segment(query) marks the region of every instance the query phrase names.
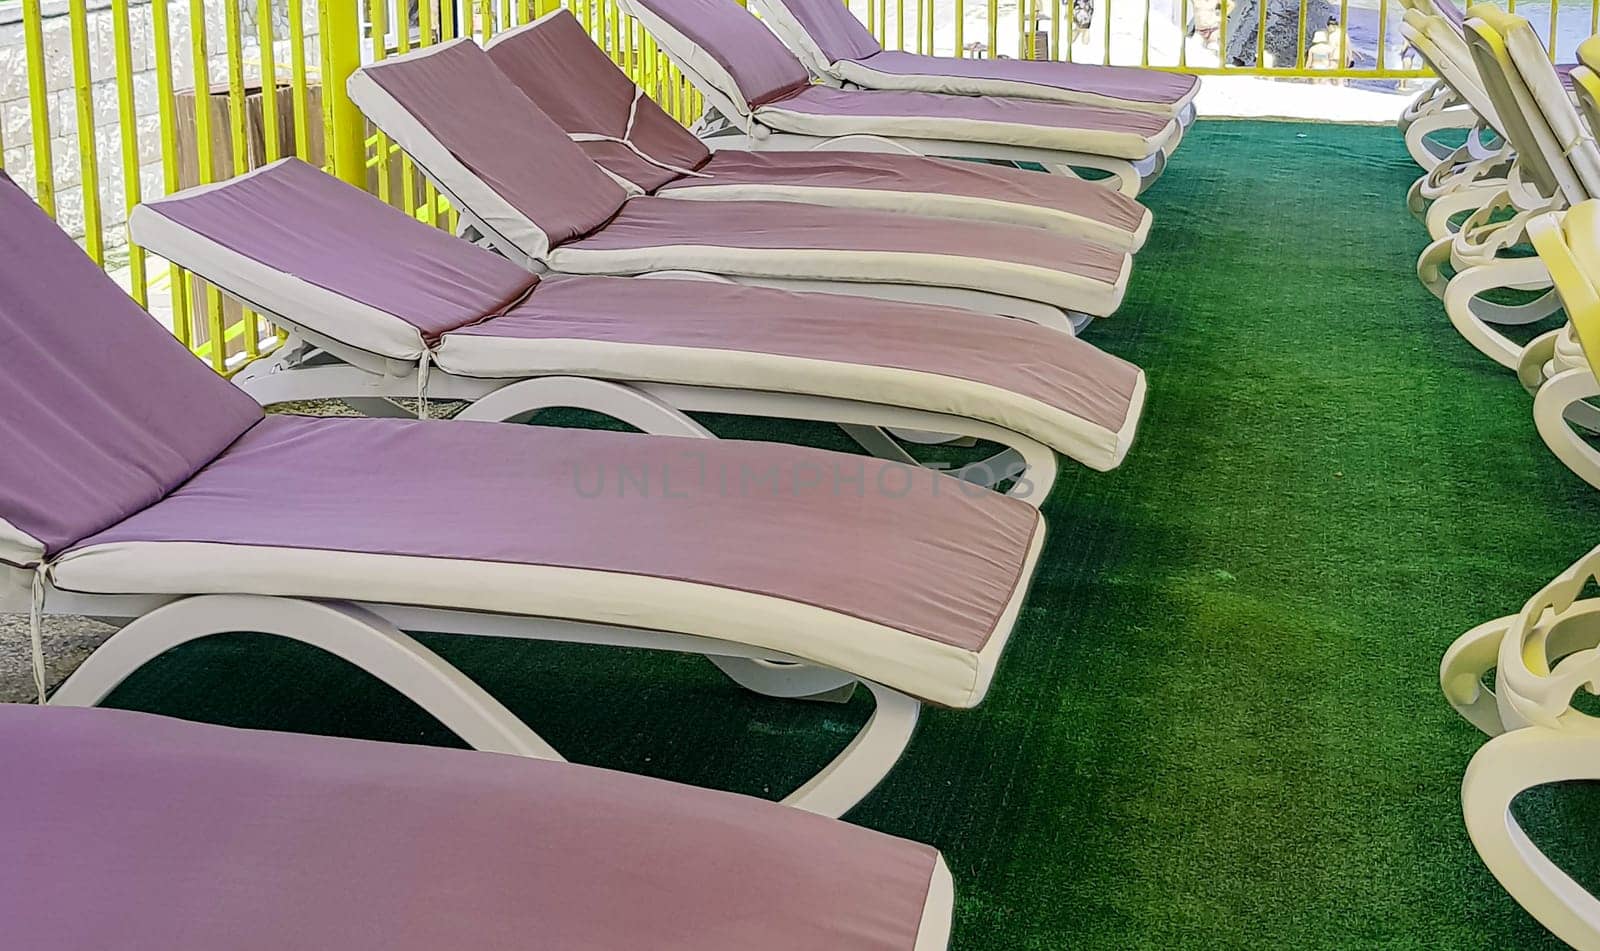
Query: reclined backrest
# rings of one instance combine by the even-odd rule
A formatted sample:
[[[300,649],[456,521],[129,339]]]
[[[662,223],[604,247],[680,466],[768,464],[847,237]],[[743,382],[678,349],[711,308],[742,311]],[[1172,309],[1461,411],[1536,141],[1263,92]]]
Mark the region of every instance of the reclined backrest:
[[[1548,270],[1592,371],[1600,377],[1600,288],[1595,284],[1600,273],[1600,200],[1591,199],[1562,212],[1542,215],[1530,222],[1528,230],[1531,241]]]
[[[711,158],[709,149],[634,85],[591,39],[571,12],[561,9],[528,24],[496,35],[486,47],[489,57],[514,85],[571,135],[596,135],[624,139],[660,164],[652,164],[621,143],[606,141],[579,141],[583,150],[606,170],[647,193],[681,176],[674,169],[697,169]]]
[[[852,13],[844,0],[751,0],[751,4],[777,34],[816,74],[829,75],[833,64],[842,61],[864,59],[882,51],[882,45]]]
[[[168,331],[144,312],[46,216],[13,181],[0,172],[0,406],[0,562],[26,568],[154,503],[190,477],[263,417],[255,401],[194,358]]]
[[[365,352],[399,360],[414,361],[443,334],[481,321],[525,297],[539,280],[533,273],[494,253],[458,239],[296,159],[284,159],[243,176],[144,203],[130,217],[129,230],[135,242],[203,276],[256,308],[302,321],[301,330]]]
[[[1400,26],[1402,34],[1441,78],[1497,133],[1505,137],[1494,102],[1483,88],[1477,69],[1465,40],[1439,16],[1408,9]]]
[[[741,116],[748,116],[753,109],[783,98],[810,84],[810,73],[788,48],[754,16],[731,0],[621,0],[626,10],[642,22],[682,71],[700,79],[724,95]]]
[[[1511,64],[1555,140],[1556,151],[1546,154],[1546,162],[1561,175],[1571,171],[1583,193],[1568,197],[1572,203],[1600,196],[1600,154],[1585,122],[1580,118],[1564,83],[1551,61],[1542,41],[1527,18],[1497,11],[1495,15]]]
[[[435,184],[481,225],[504,253],[537,261],[553,247],[598,228],[616,214],[628,193],[591,160],[569,136],[501,73],[484,51],[468,39],[460,39],[361,67],[349,78],[349,95],[374,124],[397,142]]]
[[[1529,89],[1516,69],[1505,43],[1503,12],[1486,5],[1476,5],[1470,11],[1466,27],[1469,48],[1485,90],[1494,102],[1501,124],[1500,130],[1516,150],[1519,169],[1523,178],[1548,197],[1564,196],[1570,204],[1587,198],[1568,163],[1551,164],[1550,156],[1560,154],[1560,146]]]

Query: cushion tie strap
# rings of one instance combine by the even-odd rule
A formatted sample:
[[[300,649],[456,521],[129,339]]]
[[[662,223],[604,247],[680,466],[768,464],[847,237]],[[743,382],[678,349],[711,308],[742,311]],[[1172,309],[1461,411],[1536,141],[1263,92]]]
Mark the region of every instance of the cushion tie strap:
[[[418,419],[425,420],[429,418],[429,405],[427,393],[427,387],[430,369],[432,362],[431,350],[424,347],[419,358],[417,373],[417,400],[416,415]]]
[[[48,563],[40,562],[33,570],[31,586],[29,629],[32,666],[38,704],[43,705],[47,702],[46,672],[42,640],[43,611],[46,592],[46,580],[49,569]]]
[[[653,157],[635,145],[631,140],[637,116],[639,101],[644,95],[644,90],[636,86],[623,135],[619,137],[596,133],[570,133],[569,138],[575,142],[609,142],[623,145],[644,161],[659,168],[689,177],[710,178],[714,176],[691,169],[677,166]]]

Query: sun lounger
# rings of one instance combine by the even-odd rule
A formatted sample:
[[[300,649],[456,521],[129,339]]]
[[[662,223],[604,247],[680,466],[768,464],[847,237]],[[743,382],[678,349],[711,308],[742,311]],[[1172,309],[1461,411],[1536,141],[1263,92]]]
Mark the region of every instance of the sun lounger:
[[[884,138],[923,154],[1102,170],[1125,194],[1135,195],[1159,176],[1183,131],[1175,117],[1143,111],[993,96],[956,96],[920,91],[843,89],[813,84],[805,65],[755,17],[731,0],[621,0],[622,9],[642,22],[663,50],[700,91],[717,114],[702,122],[702,134],[714,148],[720,141],[755,150],[828,148],[849,149]]]
[[[1127,253],[1033,228],[785,202],[694,202],[630,195],[506,78],[481,49],[464,39],[363,66],[349,80],[350,95],[371,120],[405,150],[494,248],[523,265],[562,273],[618,276],[677,270],[710,273],[749,283],[959,306],[980,312],[1031,319],[1066,331],[1112,313],[1121,302],[1132,260]]]
[[[1191,124],[1195,115],[1193,100],[1200,87],[1196,76],[1137,67],[1016,59],[958,58],[884,49],[844,3],[827,0],[753,0],[750,6],[815,75],[829,84],[879,90],[907,90],[954,95],[1008,97],[1100,106],[1147,112]]]
[[[1504,132],[1517,152],[1515,183],[1470,216],[1457,234],[1432,244],[1419,261],[1419,275],[1438,274],[1440,258],[1448,258],[1457,273],[1447,282],[1442,299],[1453,325],[1476,349],[1510,369],[1520,369],[1531,357],[1528,349],[1495,328],[1499,325],[1522,325],[1547,317],[1560,307],[1546,270],[1537,257],[1507,256],[1503,252],[1525,242],[1527,223],[1539,214],[1577,204],[1600,192],[1600,154],[1551,64],[1538,36],[1526,19],[1485,6],[1474,6],[1467,24],[1469,44],[1486,92],[1494,102]],[[1545,292],[1531,302],[1519,305],[1501,304],[1485,296],[1502,289]],[[1537,379],[1537,369],[1522,373],[1525,382]]]
[[[1600,900],[1549,859],[1521,826],[1513,803],[1526,791],[1551,784],[1600,781],[1600,719],[1576,707],[1573,700],[1600,677],[1600,599],[1582,597],[1600,571],[1600,549],[1592,550],[1527,602],[1519,614],[1483,623],[1456,640],[1440,665],[1444,693],[1459,713],[1492,737],[1473,757],[1462,784],[1462,804],[1467,830],[1483,862],[1512,897],[1546,928],[1575,948],[1600,948]],[[1491,667],[1496,681],[1492,693],[1483,681]]]
[[[1043,538],[1043,521],[1030,505],[915,466],[790,446],[716,440],[674,412],[593,381],[553,393],[554,405],[595,409],[655,435],[464,422],[269,416],[242,391],[210,372],[126,296],[8,178],[0,183],[0,399],[8,407],[0,431],[0,611],[29,611],[41,689],[40,626],[47,612],[132,619],[56,690],[52,703],[93,705],[146,661],[179,644],[240,627],[299,640],[338,655],[393,686],[476,748],[554,757],[556,752],[521,720],[405,631],[475,634],[702,653],[744,686],[775,696],[822,696],[861,682],[878,700],[873,717],[848,748],[785,801],[836,816],[871,790],[905,749],[922,702],[971,707],[986,693],[1024,597]],[[431,275],[448,283],[453,269],[443,260]]]
[[[730,147],[714,152],[647,97],[594,43],[569,11],[557,10],[531,23],[497,34],[485,48],[499,69],[577,142],[586,154],[633,192],[677,199],[788,201],[1039,227],[1121,250],[1136,251],[1143,244],[1150,225],[1150,212],[1135,200],[1098,184],[1067,176],[1047,175],[990,164],[930,158],[906,150],[879,152],[754,152]]]
[[[1007,451],[965,471],[962,477],[986,484],[1013,479],[1012,492],[1037,506],[1051,488],[1057,451],[1101,470],[1118,465],[1133,440],[1144,396],[1143,372],[1079,339],[1033,324],[945,308],[679,279],[537,277],[487,250],[462,242],[296,160],[285,160],[238,178],[145,203],[129,219],[135,243],[196,273],[294,334],[276,357],[247,367],[233,380],[263,403],[330,397],[367,401],[415,396],[475,399],[467,419],[517,418],[528,411],[516,394],[530,389],[536,404],[548,398],[549,376],[595,376],[644,401],[689,409],[840,422],[868,448],[911,462],[887,428],[917,428],[999,442]]]
[[[588,767],[467,751],[237,729],[116,710],[44,709],[0,704],[0,759],[8,769],[0,916],[11,948],[281,951],[296,949],[411,951],[537,947],[582,951],[640,948],[682,951],[943,951],[948,941],[954,892],[950,872],[935,849],[758,800]]]

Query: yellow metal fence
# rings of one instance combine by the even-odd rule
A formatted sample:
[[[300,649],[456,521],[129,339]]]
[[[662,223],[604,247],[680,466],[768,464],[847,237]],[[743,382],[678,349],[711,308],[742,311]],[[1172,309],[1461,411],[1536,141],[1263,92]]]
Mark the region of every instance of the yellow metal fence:
[[[266,320],[223,301],[216,290],[129,245],[123,231],[128,212],[144,197],[222,179],[290,154],[313,162],[435,226],[454,228],[455,213],[388,140],[373,133],[344,93],[345,78],[361,64],[465,35],[481,40],[565,5],[613,60],[681,122],[693,122],[703,103],[639,24],[603,0],[0,0],[0,163],[143,304],[169,321],[175,335],[220,372],[230,372],[276,344],[278,335]],[[1387,81],[1424,75],[1395,47],[1397,0],[984,0],[847,0],[885,47],[940,54],[1120,63],[1197,72],[1350,81]],[[1522,13],[1548,25],[1551,50],[1559,57],[1596,28],[1600,2],[1562,9],[1547,0],[1522,0]],[[1287,34],[1290,53],[1269,55]]]

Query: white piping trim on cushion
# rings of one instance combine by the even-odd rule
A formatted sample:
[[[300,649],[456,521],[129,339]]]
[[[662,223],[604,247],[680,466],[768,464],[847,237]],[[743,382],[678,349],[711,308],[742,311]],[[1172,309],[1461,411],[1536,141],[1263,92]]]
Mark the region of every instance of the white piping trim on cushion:
[[[846,116],[786,108],[783,100],[756,109],[755,120],[776,130],[823,138],[860,134],[871,134],[895,137],[979,142],[1085,153],[1138,162],[1158,153],[1176,131],[1176,120],[1169,121],[1160,135],[1149,138],[1136,133],[1053,127],[998,121],[937,117],[916,117],[893,114],[861,116]]]
[[[181,192],[168,198],[145,202],[133,209],[127,225],[133,243],[199,274],[234,297],[246,299],[277,314],[314,320],[320,333],[359,349],[393,359],[418,360],[425,347],[420,331],[397,316],[313,284],[226,247],[162,214],[159,206],[193,193]]]
[[[955,890],[953,878],[942,854],[936,852],[934,864],[913,951],[947,951],[951,934]]]
[[[1027,585],[1044,529],[1040,518],[1026,568],[1002,624],[979,653],[815,606],[729,588],[617,572],[472,560],[194,542],[131,542],[95,545],[66,552],[55,564],[54,581],[61,590],[105,594],[249,594],[396,604],[574,620],[707,637],[780,652],[882,684],[931,702],[954,707],[971,707],[983,698]]]
[[[482,181],[417,120],[415,116],[371,78],[369,73],[438,53],[460,43],[472,42],[465,37],[365,65],[350,75],[346,88],[350,98],[377,127],[395,141],[434,184],[448,195],[457,208],[466,209],[502,250],[519,252],[532,262],[543,262],[550,249],[549,236],[538,225]]]
[[[891,283],[967,289],[1045,303],[1099,317],[1109,316],[1121,303],[1132,259],[1125,254],[1118,280],[1113,284],[1065,271],[989,259],[929,253],[823,249],[759,249],[706,245],[668,245],[588,251],[579,243],[556,248],[548,255],[550,268],[564,273],[602,275],[634,274],[666,270],[697,270],[745,277],[808,280],[842,280],[867,283]]]
[[[444,371],[483,379],[561,374],[636,382],[762,391],[834,398],[926,411],[990,423],[1035,440],[1100,472],[1113,468],[1125,457],[1136,430],[1144,397],[1145,377],[1140,371],[1124,422],[1115,432],[1061,409],[992,384],[917,370],[734,350],[574,339],[501,337],[479,333],[445,334],[435,360]],[[862,360],[871,360],[871,346],[863,348]],[[1065,340],[1069,346],[1087,345]]]
[[[656,191],[655,197],[696,200],[784,201],[905,213],[928,217],[996,222],[1044,229],[1126,251],[1138,250],[1148,229],[1152,214],[1146,208],[1139,227],[1133,231],[1069,211],[1065,211],[1001,199],[925,192],[859,188],[812,186],[800,181],[792,183],[717,183],[714,174],[710,183],[669,183]]]
[[[845,60],[834,64],[834,72],[847,82],[869,89],[930,92],[951,95],[1004,97],[1113,108],[1177,118],[1198,93],[1198,84],[1176,101],[1157,101],[1126,99],[1091,91],[1065,89],[1045,83],[1033,83],[1007,79],[952,76],[937,73],[937,57],[927,57],[933,71],[909,74],[884,72],[870,67],[869,61]],[[1105,67],[1115,69],[1138,67]]]

